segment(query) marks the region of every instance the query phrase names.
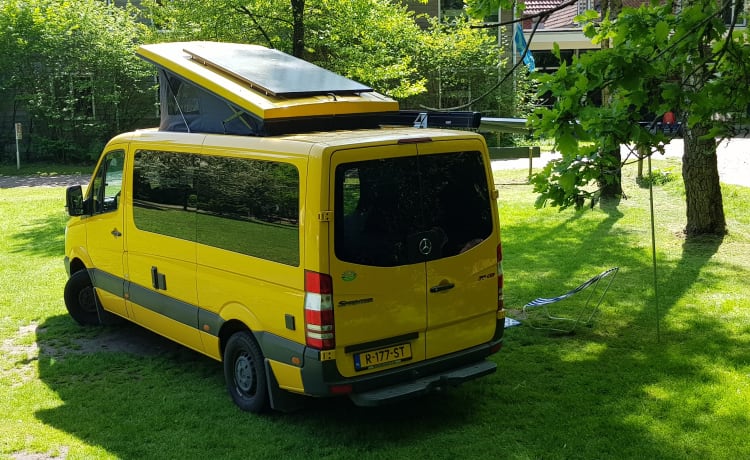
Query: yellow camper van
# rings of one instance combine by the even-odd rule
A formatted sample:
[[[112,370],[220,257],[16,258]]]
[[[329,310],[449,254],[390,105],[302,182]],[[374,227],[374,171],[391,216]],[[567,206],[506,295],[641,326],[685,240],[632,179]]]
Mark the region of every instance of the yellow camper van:
[[[480,135],[467,131],[396,126],[404,116],[393,101],[361,85],[274,50],[249,45],[193,42],[144,45],[138,53],[159,69],[162,116],[161,127],[119,135],[107,143],[89,185],[68,188],[65,263],[69,276],[64,295],[68,311],[79,324],[94,325],[122,317],[223,363],[228,392],[242,410],[293,409],[297,395],[320,397],[348,395],[356,405],[371,406],[400,400],[490,374],[497,366],[487,357],[501,348],[503,331],[501,248],[496,201],[486,145]]]

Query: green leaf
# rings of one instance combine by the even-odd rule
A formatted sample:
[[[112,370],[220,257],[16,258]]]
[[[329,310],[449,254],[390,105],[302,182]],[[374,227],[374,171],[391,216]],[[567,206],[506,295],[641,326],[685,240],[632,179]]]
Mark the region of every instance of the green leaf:
[[[575,171],[567,171],[559,177],[558,182],[567,195],[571,195],[576,191],[577,175]]]
[[[575,155],[578,150],[578,141],[570,132],[566,132],[560,136],[557,140],[557,146],[560,152],[564,155]]]
[[[659,21],[654,28],[654,36],[656,44],[666,44],[667,40],[670,30],[670,26],[664,21]]]

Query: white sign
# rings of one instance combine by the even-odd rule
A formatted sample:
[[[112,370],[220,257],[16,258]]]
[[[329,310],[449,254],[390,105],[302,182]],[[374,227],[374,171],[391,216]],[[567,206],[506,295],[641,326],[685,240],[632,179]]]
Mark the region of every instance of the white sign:
[[[21,140],[22,138],[22,124],[20,123],[15,123],[15,132],[16,140]]]

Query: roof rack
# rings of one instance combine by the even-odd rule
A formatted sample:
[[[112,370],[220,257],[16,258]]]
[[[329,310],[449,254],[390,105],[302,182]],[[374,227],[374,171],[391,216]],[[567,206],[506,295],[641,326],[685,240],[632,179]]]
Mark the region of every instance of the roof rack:
[[[413,126],[417,128],[441,128],[464,129],[478,129],[481,123],[482,118],[480,112],[458,111],[441,112],[433,111],[429,112],[410,110],[402,110],[398,112],[384,114],[381,120],[381,124],[385,125],[408,126]]]

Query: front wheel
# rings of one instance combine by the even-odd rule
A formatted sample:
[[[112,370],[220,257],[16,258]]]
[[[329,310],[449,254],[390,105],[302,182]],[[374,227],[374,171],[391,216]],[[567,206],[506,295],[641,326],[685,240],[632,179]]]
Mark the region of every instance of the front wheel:
[[[86,269],[73,273],[66,283],[64,291],[64,298],[67,310],[73,319],[80,324],[85,326],[101,324],[97,310],[96,299],[96,294],[90,278]]]
[[[266,411],[269,406],[267,380],[262,352],[251,333],[246,331],[241,331],[232,335],[227,344],[224,355],[224,371],[227,389],[235,404],[245,411],[259,413]]]

